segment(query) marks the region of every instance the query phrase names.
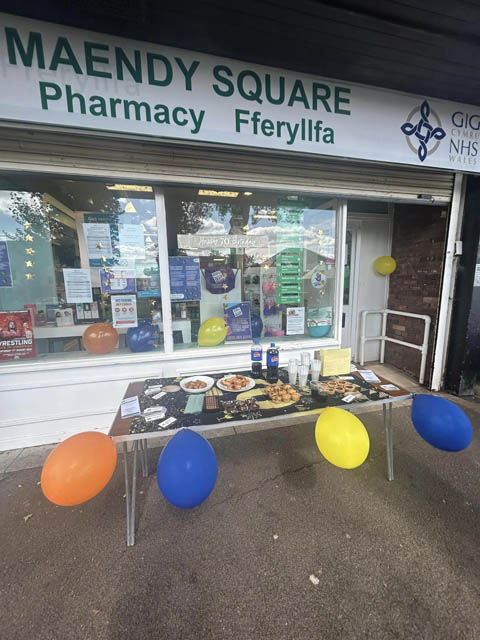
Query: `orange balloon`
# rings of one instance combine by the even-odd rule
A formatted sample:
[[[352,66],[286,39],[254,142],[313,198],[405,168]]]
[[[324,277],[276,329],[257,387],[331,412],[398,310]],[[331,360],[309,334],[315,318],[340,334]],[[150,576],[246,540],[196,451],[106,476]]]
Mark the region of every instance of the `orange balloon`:
[[[90,326],[83,332],[82,341],[85,348],[90,354],[103,355],[111,352],[115,347],[118,341],[118,333],[114,327],[107,323],[96,323]]]
[[[85,502],[97,495],[108,483],[112,476],[115,469],[117,455],[115,445],[109,436],[98,432],[85,432],[70,437],[58,445],[49,455],[43,467],[41,477],[41,488],[46,498],[55,504],[61,506],[74,506]]]

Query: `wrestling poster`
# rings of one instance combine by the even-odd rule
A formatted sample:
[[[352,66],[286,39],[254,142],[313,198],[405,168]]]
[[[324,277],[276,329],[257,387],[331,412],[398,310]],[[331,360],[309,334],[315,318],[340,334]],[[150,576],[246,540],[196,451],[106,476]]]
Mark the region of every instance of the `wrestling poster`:
[[[0,312],[0,360],[21,359],[32,358],[36,356],[32,322],[30,311],[9,312]]]

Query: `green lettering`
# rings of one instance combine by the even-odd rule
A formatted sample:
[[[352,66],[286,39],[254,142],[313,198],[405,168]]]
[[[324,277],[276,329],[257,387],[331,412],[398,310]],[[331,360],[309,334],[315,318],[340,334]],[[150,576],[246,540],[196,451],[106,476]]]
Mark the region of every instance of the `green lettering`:
[[[234,94],[234,85],[229,79],[225,78],[221,75],[221,72],[225,73],[227,76],[232,77],[233,73],[229,67],[222,65],[216,65],[213,70],[213,74],[216,80],[226,85],[227,89],[221,89],[217,84],[213,84],[213,90],[219,95],[224,97],[228,97]]]
[[[242,124],[248,124],[248,119],[245,119],[240,116],[246,116],[250,115],[248,110],[235,109],[235,129],[237,133],[240,133]]]
[[[74,107],[73,100],[78,100],[79,104],[80,112],[85,115],[86,111],[86,106],[85,99],[83,95],[79,93],[73,93],[71,85],[65,85],[67,105],[67,109],[71,114],[75,111]]]
[[[312,109],[317,111],[319,101],[321,102],[326,112],[330,113],[331,109],[328,101],[330,97],[331,93],[330,86],[323,84],[314,82],[312,85]]]
[[[107,64],[109,63],[109,57],[94,55],[94,49],[98,49],[102,51],[109,51],[109,47],[108,45],[89,42],[85,42],[84,44],[86,68],[87,75],[92,76],[108,78],[112,78],[111,72],[101,71],[94,69],[94,63]]]
[[[74,69],[77,74],[82,74],[81,68],[68,41],[65,37],[59,37],[55,47],[49,69],[53,71],[57,70],[59,64],[69,65]],[[65,53],[65,57],[61,57],[63,53]]]
[[[327,144],[334,144],[334,130],[331,128],[326,128],[324,129],[323,138],[323,142]]]
[[[62,95],[62,91],[59,85],[52,83],[39,81],[39,85],[42,109],[48,110],[48,100],[59,100]],[[50,89],[53,93],[47,93]]]
[[[263,101],[261,98],[262,86],[261,79],[254,71],[245,70],[240,72],[237,79],[237,84],[238,90],[240,94],[244,99],[258,102],[260,105]],[[251,78],[254,84],[254,88],[246,90],[244,86],[244,80],[247,78]]]
[[[282,76],[279,77],[279,92],[280,94],[278,98],[274,98],[272,95],[272,80],[270,74],[265,74],[265,92],[267,101],[273,104],[282,104],[285,99],[285,78]]]
[[[177,107],[173,109],[172,114],[172,118],[175,124],[179,126],[183,126],[187,125],[188,121],[185,117],[183,120],[178,117],[178,114],[182,113],[187,116],[187,110],[181,107]]]
[[[159,86],[167,86],[171,83],[173,74],[171,65],[168,59],[164,56],[160,54],[147,53],[147,64],[148,76],[149,84]],[[159,61],[163,63],[165,68],[165,78],[161,80],[155,79],[155,61]]]
[[[119,80],[124,80],[124,67],[126,68],[136,83],[142,83],[142,76],[141,55],[139,50],[134,50],[134,63],[132,63],[123,50],[119,47],[115,47],[116,74]]]
[[[192,62],[188,69],[184,64],[181,58],[175,56],[175,60],[184,75],[185,79],[185,86],[186,90],[191,91],[192,89],[192,78],[200,63],[200,62],[196,60]]]
[[[149,104],[145,102],[138,102],[134,100],[123,100],[124,108],[124,114],[126,119],[130,119],[130,108],[133,107],[134,111],[134,116],[136,120],[142,120],[142,115],[141,111],[143,108],[146,121],[151,121],[151,110]]]
[[[109,103],[110,101],[110,108],[111,116],[115,118],[117,116],[116,112],[116,108],[118,104],[121,104],[122,100],[118,98],[110,98]]]
[[[166,124],[170,124],[169,114],[169,110],[167,106],[162,104],[158,104],[153,108],[158,112],[154,114],[154,119],[157,123],[161,124],[165,123]]]
[[[302,102],[305,108],[308,109],[310,108],[306,94],[301,80],[296,80],[293,87],[288,104],[289,107],[293,106],[294,102]],[[296,95],[298,91],[299,95]]]
[[[339,87],[335,87],[335,113],[347,115],[351,115],[351,111],[348,109],[344,109],[340,108],[339,104],[350,104],[350,98],[342,98],[340,94],[342,93],[349,94],[352,92],[349,88]]]
[[[261,123],[261,129],[262,133],[266,136],[273,136],[275,127],[273,122],[272,121],[268,119],[264,119]]]
[[[37,32],[29,32],[27,48],[25,48],[16,29],[9,27],[5,27],[5,31],[9,63],[17,65],[16,52],[17,49],[24,67],[32,67],[34,53],[36,53],[37,63],[38,68],[45,69],[44,55],[41,34]]]
[[[90,97],[90,103],[89,110],[92,115],[97,116],[108,116],[107,112],[106,103],[105,99],[101,96],[94,95]]]

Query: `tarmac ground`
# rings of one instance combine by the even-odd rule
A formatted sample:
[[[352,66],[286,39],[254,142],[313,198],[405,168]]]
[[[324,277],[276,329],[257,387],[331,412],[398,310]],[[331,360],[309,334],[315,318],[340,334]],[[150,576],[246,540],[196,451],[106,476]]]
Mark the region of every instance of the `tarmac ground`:
[[[393,409],[395,458],[395,481],[387,482],[382,411],[373,411],[359,416],[370,434],[371,448],[367,461],[357,470],[341,470],[326,462],[316,448],[312,423],[212,439],[219,464],[218,482],[209,499],[196,509],[183,511],[168,504],[159,492],[154,471],[160,448],[149,450],[150,477],[138,480],[136,545],[127,549],[122,455],[110,484],[92,501],[74,508],[56,507],[44,498],[39,485],[41,466],[7,471],[0,480],[0,566],[1,636],[3,640],[135,640],[148,639],[183,640],[331,640],[368,639],[477,640],[480,636],[480,482],[480,440],[478,432],[480,405],[471,402],[467,409],[475,429],[474,443],[463,453],[446,453],[430,447],[413,430],[407,405]]]

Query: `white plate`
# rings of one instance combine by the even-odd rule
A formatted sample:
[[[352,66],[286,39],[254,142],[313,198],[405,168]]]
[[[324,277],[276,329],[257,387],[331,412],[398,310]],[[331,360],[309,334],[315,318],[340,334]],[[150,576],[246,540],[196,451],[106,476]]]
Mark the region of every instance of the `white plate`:
[[[214,386],[215,380],[209,376],[197,375],[198,376],[193,376],[185,378],[180,381],[180,386],[185,392],[190,393],[198,394],[199,393],[204,393],[211,389]],[[201,381],[206,383],[206,386],[200,389],[190,389],[185,386],[187,383],[192,381]]]
[[[217,385],[222,391],[234,393],[239,393],[250,390],[255,387],[255,382],[252,378],[245,376],[249,383],[249,384],[242,388],[238,390],[232,391],[226,387],[222,384],[224,380],[227,380],[231,378],[236,377],[236,374],[230,374],[232,375],[225,376],[221,379],[217,381]]]

